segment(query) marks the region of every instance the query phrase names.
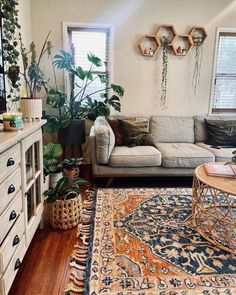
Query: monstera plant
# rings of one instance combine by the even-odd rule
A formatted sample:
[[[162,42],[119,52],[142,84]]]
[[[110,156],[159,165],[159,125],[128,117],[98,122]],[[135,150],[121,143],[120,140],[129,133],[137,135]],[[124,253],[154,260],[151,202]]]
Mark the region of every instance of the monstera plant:
[[[54,56],[53,64],[53,68],[66,71],[69,81],[69,95],[67,95],[65,91],[59,90],[58,88],[49,90],[47,97],[47,103],[54,108],[58,109],[58,116],[46,116],[48,122],[46,128],[47,131],[52,132],[56,132],[61,129],[69,126],[74,121],[80,119],[89,119],[94,121],[99,116],[103,116],[108,117],[110,113],[110,108],[114,108],[118,112],[121,108],[120,99],[124,94],[124,89],[119,85],[109,84],[108,78],[106,74],[96,73],[102,65],[101,59],[91,53],[86,54],[89,64],[89,70],[84,69],[82,66],[76,66],[74,62],[74,57],[72,53],[62,50],[61,49],[60,53]],[[99,80],[102,86],[99,88],[95,88],[95,83]]]

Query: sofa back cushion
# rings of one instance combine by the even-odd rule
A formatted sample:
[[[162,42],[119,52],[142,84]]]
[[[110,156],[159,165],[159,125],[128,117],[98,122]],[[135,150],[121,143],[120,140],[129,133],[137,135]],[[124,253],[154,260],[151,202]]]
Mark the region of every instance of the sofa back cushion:
[[[160,116],[152,116],[150,119],[150,131],[152,135],[155,142],[158,143],[194,143],[194,121],[192,117],[180,117]]]
[[[96,154],[97,162],[101,164],[107,164],[112,151],[115,145],[115,137],[113,132],[110,126],[104,117],[99,117],[95,120],[94,124],[96,143]]]
[[[207,133],[206,131],[204,119],[217,120],[236,120],[236,115],[203,115],[201,116],[194,116],[194,128],[195,138],[195,142],[206,142],[207,140]]]

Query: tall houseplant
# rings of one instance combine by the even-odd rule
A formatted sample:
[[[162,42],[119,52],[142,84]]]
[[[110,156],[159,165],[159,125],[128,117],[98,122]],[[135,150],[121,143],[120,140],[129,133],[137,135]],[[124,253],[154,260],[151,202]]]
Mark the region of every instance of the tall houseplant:
[[[80,66],[75,66],[73,54],[62,50],[54,57],[53,66],[58,69],[65,70],[68,75],[70,87],[70,92],[68,96],[62,91],[53,89],[49,91],[47,98],[48,104],[55,108],[58,108],[59,116],[48,116],[47,132],[56,132],[58,131],[63,132],[62,128],[68,128],[64,131],[63,138],[67,134],[70,139],[73,139],[73,136],[69,136],[71,126],[74,124],[78,124],[78,119],[87,119],[94,120],[99,116],[103,116],[108,117],[110,113],[110,107],[114,108],[116,111],[120,111],[120,99],[124,94],[124,89],[118,85],[108,83],[108,77],[104,74],[98,74],[94,73],[94,69],[101,67],[102,63],[101,59],[91,53],[87,54],[87,58],[90,64],[89,70],[85,70]],[[102,87],[99,89],[89,91],[96,80],[100,80]],[[100,99],[93,98],[99,93]],[[79,145],[83,139],[78,137]],[[108,91],[114,91],[109,97]],[[76,134],[73,130],[71,134]],[[73,140],[71,144],[76,144]]]
[[[23,65],[23,71],[20,73],[23,75],[24,81],[25,90],[26,94],[22,97],[21,96],[20,105],[21,110],[25,118],[31,119],[42,118],[42,99],[36,95],[44,88],[46,89],[47,83],[45,79],[43,71],[40,67],[40,63],[45,53],[51,54],[51,44],[48,39],[51,32],[49,32],[43,44],[42,48],[38,57],[36,53],[36,47],[34,42],[31,42],[29,50],[27,51],[23,44],[22,39],[20,34],[20,44],[21,54]]]

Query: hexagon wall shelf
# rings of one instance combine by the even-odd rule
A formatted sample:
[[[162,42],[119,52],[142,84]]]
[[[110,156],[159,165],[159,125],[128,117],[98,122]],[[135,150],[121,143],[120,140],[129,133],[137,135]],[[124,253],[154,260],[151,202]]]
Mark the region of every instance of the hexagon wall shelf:
[[[198,46],[202,45],[206,38],[207,38],[207,34],[205,29],[204,27],[196,26],[194,27],[193,27],[189,33],[190,37],[192,40],[192,42],[194,46]]]
[[[173,25],[160,25],[157,30],[156,35],[157,39],[159,39],[161,44],[163,43],[163,37],[165,37],[169,39],[169,45],[170,47],[173,43],[177,35],[176,31]]]
[[[192,47],[193,46],[193,42],[189,35],[178,35],[175,39],[173,44],[172,47],[175,55],[179,56],[183,56],[187,55],[187,54]]]
[[[159,39],[155,38],[157,37],[153,35],[145,35],[142,39],[139,45],[140,50],[143,56],[152,57],[154,57],[160,48],[161,45]]]

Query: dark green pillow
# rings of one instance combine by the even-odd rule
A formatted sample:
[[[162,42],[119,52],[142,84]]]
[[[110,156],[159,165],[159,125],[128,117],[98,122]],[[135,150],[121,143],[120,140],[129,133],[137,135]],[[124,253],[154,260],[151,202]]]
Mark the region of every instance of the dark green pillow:
[[[129,147],[140,146],[148,145],[155,146],[154,140],[149,132],[145,131],[133,124],[124,120],[119,120],[121,130],[125,144]]]
[[[205,119],[205,126],[207,134],[207,138],[206,143],[211,145],[222,146],[229,146],[236,147],[236,120],[213,120]]]

